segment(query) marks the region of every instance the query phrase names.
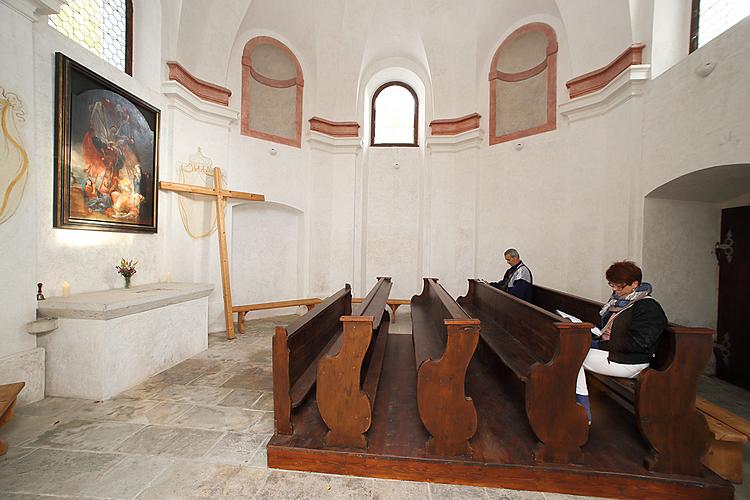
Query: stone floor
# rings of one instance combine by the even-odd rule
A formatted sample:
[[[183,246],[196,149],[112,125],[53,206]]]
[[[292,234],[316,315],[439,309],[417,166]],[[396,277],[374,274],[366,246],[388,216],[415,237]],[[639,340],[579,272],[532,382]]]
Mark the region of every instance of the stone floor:
[[[501,499],[547,499],[584,498],[555,494],[396,481],[272,470],[266,467],[265,446],[273,431],[271,360],[271,338],[275,324],[288,324],[295,315],[248,321],[246,334],[229,343],[222,334],[209,335],[209,349],[153,377],[106,402],[51,397],[18,409],[12,421],[0,430],[0,437],[8,440],[11,449],[0,460],[0,499],[65,498],[295,498],[451,499],[466,498]],[[700,386],[705,395],[750,419],[750,399],[747,392],[714,380],[707,380]],[[401,308],[391,333],[411,333],[408,308]],[[750,499],[746,486],[740,486],[735,497]]]

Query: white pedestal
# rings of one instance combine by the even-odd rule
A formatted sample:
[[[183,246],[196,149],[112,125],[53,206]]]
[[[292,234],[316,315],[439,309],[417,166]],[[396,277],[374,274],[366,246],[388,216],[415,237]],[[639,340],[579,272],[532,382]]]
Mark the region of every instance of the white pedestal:
[[[59,318],[57,330],[38,337],[38,345],[46,350],[46,395],[102,400],[110,398],[155,374],[207,349],[208,319],[208,297],[214,285],[186,283],[159,283],[112,290],[73,295],[67,298],[55,297],[38,303],[39,316]]]

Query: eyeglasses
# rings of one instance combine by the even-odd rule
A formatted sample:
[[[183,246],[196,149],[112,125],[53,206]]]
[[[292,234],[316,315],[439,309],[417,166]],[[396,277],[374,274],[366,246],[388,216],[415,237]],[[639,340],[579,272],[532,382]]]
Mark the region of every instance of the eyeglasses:
[[[608,285],[608,286],[614,290],[621,290],[627,287],[629,285],[625,284],[617,284],[609,282]]]

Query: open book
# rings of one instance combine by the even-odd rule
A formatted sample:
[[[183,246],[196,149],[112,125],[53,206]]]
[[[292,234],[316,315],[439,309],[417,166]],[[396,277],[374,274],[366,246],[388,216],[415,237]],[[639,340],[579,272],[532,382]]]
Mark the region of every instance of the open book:
[[[562,317],[567,319],[574,323],[582,323],[582,320],[576,317],[559,310],[556,310],[556,313]],[[601,336],[602,334],[601,330],[597,326],[590,329],[592,333],[597,336]]]

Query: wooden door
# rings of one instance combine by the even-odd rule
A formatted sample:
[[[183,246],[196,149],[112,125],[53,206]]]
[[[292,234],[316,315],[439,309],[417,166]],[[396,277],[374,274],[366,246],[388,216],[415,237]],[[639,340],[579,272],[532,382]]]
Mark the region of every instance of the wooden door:
[[[746,388],[750,388],[750,325],[748,311],[750,311],[750,229],[750,206],[722,209],[721,238],[716,249],[720,267],[717,333],[717,344],[715,348],[717,363],[717,375],[724,380]]]

